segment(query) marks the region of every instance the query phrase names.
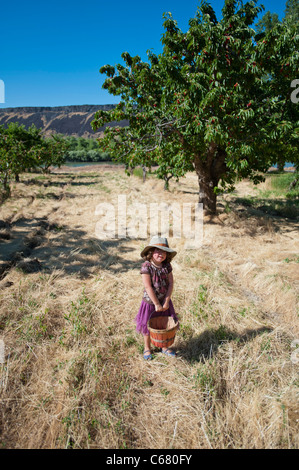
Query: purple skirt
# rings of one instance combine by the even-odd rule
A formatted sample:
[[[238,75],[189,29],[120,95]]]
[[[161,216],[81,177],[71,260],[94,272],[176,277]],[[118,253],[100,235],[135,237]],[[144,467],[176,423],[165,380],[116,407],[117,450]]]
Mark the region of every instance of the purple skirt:
[[[155,306],[146,302],[143,299],[137,315],[135,318],[137,332],[141,333],[144,335],[149,335],[149,331],[147,325],[152,313],[152,317],[161,316],[169,316],[173,317],[175,321],[178,321],[174,308],[173,304],[171,300],[169,302],[169,309],[165,311],[161,312],[155,312]]]

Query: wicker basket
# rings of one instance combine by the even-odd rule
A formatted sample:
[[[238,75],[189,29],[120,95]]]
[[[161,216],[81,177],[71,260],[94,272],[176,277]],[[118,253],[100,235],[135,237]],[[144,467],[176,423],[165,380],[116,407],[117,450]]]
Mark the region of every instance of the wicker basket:
[[[172,317],[168,316],[159,316],[151,318],[148,322],[148,329],[150,333],[150,339],[152,344],[157,347],[162,348],[167,348],[173,344],[175,339],[176,332],[178,328],[178,323]]]

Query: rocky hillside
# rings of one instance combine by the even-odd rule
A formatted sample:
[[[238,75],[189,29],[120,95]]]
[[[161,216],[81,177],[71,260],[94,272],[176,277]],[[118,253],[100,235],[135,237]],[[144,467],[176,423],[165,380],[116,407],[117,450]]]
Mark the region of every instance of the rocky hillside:
[[[75,105],[73,106],[45,107],[27,107],[5,108],[0,108],[0,124],[5,126],[11,122],[17,122],[25,125],[26,129],[33,124],[38,128],[42,128],[45,135],[50,135],[56,133],[61,133],[65,135],[70,135],[86,137],[99,137],[105,128],[103,127],[94,132],[91,127],[91,121],[93,120],[95,112],[100,109],[105,110],[113,109],[114,105]],[[110,123],[110,125],[115,125],[124,126],[128,125],[128,121],[117,122]]]

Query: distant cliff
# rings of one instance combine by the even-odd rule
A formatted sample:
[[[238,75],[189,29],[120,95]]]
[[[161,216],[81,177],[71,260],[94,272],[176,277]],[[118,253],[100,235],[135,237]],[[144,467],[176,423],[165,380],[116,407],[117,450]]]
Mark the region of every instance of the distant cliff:
[[[69,106],[49,107],[27,107],[5,108],[0,108],[0,125],[6,126],[11,122],[17,122],[25,125],[26,129],[33,124],[38,128],[42,128],[44,134],[48,136],[55,133],[59,133],[70,136],[73,135],[87,138],[90,137],[98,137],[105,131],[103,127],[94,132],[91,127],[91,122],[94,118],[94,115],[97,110],[110,110],[114,108],[114,105],[73,105]],[[112,122],[108,124],[112,126],[117,125],[123,127],[128,125],[128,121]]]

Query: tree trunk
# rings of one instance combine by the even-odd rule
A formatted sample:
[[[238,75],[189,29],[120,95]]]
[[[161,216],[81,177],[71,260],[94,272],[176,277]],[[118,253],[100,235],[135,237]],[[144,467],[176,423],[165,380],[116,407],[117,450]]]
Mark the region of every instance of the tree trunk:
[[[203,208],[206,212],[214,214],[216,213],[216,195],[214,191],[214,187],[213,182],[209,177],[208,175],[198,175],[199,189],[199,200],[198,202],[203,204]]]
[[[11,194],[10,187],[8,179],[8,175],[5,173],[2,180],[3,193],[2,196],[3,200],[4,200],[10,197]]]
[[[173,175],[167,176],[168,175],[164,176],[164,190],[168,191],[169,189],[169,182]]]
[[[281,161],[278,161],[277,167],[279,172],[283,172],[284,170],[285,162],[280,160]]]
[[[218,148],[217,144],[211,143],[205,155],[204,156],[196,155],[193,164],[198,177],[199,189],[199,203],[202,203],[205,213],[216,214],[216,208],[217,196],[214,190],[218,185],[221,178],[227,170],[225,162],[226,152]]]
[[[289,187],[289,191],[293,190],[293,188],[294,190],[298,182],[298,178],[296,178],[290,183]]]
[[[146,180],[146,167],[144,166],[142,166],[143,174],[143,184]]]

